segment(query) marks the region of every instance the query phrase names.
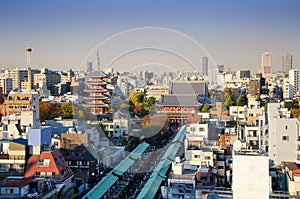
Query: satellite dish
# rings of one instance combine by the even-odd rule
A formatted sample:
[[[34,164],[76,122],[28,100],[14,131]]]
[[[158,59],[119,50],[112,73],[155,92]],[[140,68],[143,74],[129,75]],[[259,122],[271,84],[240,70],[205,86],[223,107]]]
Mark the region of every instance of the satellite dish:
[[[235,150],[236,152],[241,150],[242,144],[240,140],[236,140],[233,145],[234,152]]]

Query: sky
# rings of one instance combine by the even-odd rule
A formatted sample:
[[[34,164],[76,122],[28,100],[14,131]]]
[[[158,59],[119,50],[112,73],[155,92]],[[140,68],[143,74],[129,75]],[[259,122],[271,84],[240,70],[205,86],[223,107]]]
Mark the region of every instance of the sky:
[[[273,56],[273,71],[281,70],[281,58],[284,53],[293,53],[294,68],[300,68],[300,0],[189,0],[185,1],[167,0],[154,0],[150,1],[136,0],[28,0],[0,0],[0,68],[26,67],[26,56],[25,49],[29,47],[33,49],[32,56],[32,68],[39,68],[45,67],[62,70],[71,68],[75,70],[82,68],[85,60],[93,61],[95,66],[95,49],[99,50],[101,57],[101,66],[111,63],[120,70],[154,64],[169,67],[181,66],[180,70],[190,70],[189,64],[192,63],[196,67],[200,65],[202,56],[210,56],[210,65],[221,64],[232,70],[248,68],[255,72],[261,66],[261,52],[271,52]],[[146,28],[142,27],[158,27],[162,28]],[[144,47],[153,47],[145,50]],[[139,28],[133,31],[128,30]]]

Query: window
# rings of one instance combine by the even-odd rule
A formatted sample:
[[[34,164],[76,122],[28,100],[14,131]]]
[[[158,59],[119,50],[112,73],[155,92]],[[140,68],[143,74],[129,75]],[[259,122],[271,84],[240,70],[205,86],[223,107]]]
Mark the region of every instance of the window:
[[[190,128],[191,131],[195,131],[195,128],[193,127]]]
[[[289,136],[285,136],[287,135],[283,136],[282,135],[282,140],[285,141],[289,141]]]
[[[200,155],[194,155],[194,158],[200,158]]]
[[[209,156],[205,156],[205,160],[210,160],[212,158]]]
[[[200,127],[199,130],[200,132],[204,132],[204,128],[202,127]]]
[[[288,128],[287,124],[285,127],[286,131]]]
[[[13,194],[14,193],[14,189],[7,189],[6,192],[8,194]]]

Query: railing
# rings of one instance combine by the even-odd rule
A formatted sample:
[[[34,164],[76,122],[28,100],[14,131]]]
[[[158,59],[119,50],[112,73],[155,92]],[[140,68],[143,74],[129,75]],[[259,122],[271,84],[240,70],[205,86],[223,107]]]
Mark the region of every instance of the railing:
[[[21,198],[21,195],[19,194],[0,194],[0,198],[13,199],[17,199]]]

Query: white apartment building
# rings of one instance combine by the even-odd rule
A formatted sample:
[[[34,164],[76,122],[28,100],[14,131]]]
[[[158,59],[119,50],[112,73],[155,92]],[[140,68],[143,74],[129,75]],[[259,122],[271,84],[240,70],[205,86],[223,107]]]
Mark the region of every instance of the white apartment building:
[[[264,199],[269,198],[270,185],[269,180],[269,162],[268,157],[264,156],[260,156],[255,154],[243,155],[237,154],[233,154],[233,166],[232,183],[233,199],[240,199],[244,198],[253,199],[259,199],[257,198]]]
[[[286,109],[280,108],[280,103],[269,103],[268,106],[269,133],[269,157],[273,162],[274,166],[275,165],[281,164],[282,161],[295,162],[300,163],[300,143],[299,139],[300,137],[299,126],[300,124],[298,118],[292,118],[289,111]]]
[[[184,163],[184,169],[188,169],[192,166],[209,166],[209,165],[213,166],[213,152],[205,147],[205,144],[208,137],[208,124],[200,124],[192,123],[194,124],[189,124],[187,127],[186,137],[184,141],[185,157],[186,161]]]
[[[299,94],[300,84],[300,70],[298,69],[291,69],[289,72],[289,82],[292,86],[293,90],[293,95],[297,94],[298,92]]]
[[[284,80],[283,86],[282,91],[283,89],[283,99],[292,99],[294,96],[293,85],[288,81],[290,80]]]

